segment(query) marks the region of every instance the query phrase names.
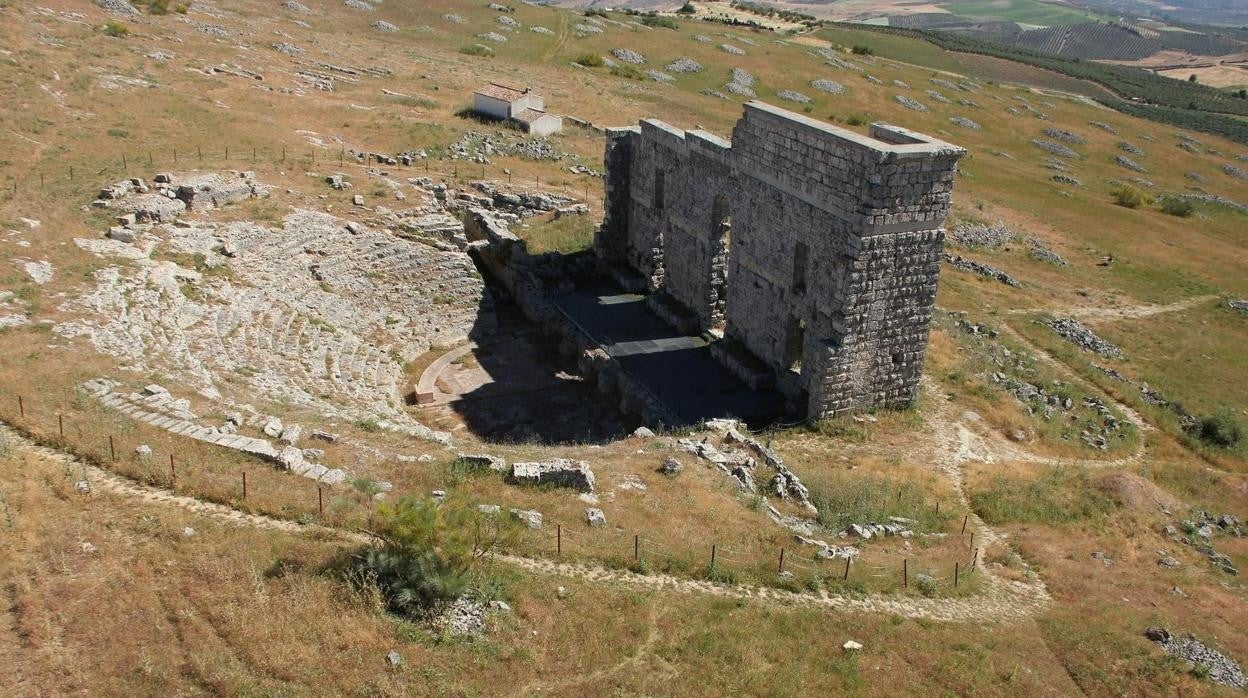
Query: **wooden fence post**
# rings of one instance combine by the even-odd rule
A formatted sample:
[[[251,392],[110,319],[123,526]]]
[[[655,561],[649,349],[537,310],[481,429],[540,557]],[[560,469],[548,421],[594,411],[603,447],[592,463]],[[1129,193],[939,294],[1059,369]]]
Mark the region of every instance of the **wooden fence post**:
[[[247,475],[246,471],[242,471],[242,499],[246,501],[247,495]]]
[[[964,515],[964,520],[962,524],[961,533],[960,535],[964,535],[966,530],[967,523],[969,518],[969,514]]]
[[[780,550],[779,562],[778,567],[778,573],[782,573],[784,567],[785,549],[782,547]]]
[[[323,490],[318,483],[316,486],[318,495],[318,515],[323,517]]]
[[[845,568],[843,576],[843,581],[847,581],[850,568],[851,558],[847,557],[846,558]]]
[[[174,459],[174,455],[171,453],[169,457],[170,464],[171,478],[172,488],[176,490],[177,486],[176,470],[175,465]]]
[[[954,587],[956,588],[958,584],[959,576],[959,562],[955,561]]]
[[[974,539],[975,533],[973,530],[971,533],[970,540],[968,546],[969,550],[974,548]]]
[[[903,559],[903,588],[908,588],[908,559]]]
[[[19,413],[20,417],[24,419],[25,416],[24,411],[24,403],[23,399],[21,395],[18,396],[19,408]]]
[[[64,430],[63,415],[58,414],[58,426],[59,436],[63,438],[64,436]]]
[[[114,441],[114,438],[111,434],[109,437],[110,459],[114,463],[116,460]]]
[[[557,554],[561,555],[561,524],[557,526]]]
[[[710,568],[714,569],[716,560],[716,548],[717,548],[716,544],[712,544],[711,549],[710,564]]]
[[[634,539],[634,560],[636,563],[639,559],[639,534],[635,534]]]
[[[126,156],[123,152],[122,154],[123,166],[123,170],[129,169],[128,168],[128,166]]]

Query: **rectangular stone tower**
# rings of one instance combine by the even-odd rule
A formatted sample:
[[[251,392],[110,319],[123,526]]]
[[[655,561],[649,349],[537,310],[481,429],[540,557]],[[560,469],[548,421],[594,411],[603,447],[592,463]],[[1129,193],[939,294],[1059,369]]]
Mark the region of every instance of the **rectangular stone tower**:
[[[756,388],[773,384],[817,417],[858,409],[907,405],[914,398],[923,365],[953,180],[963,149],[898,127],[874,123],[868,137],[759,102],[749,102],[730,143],[703,132],[683,132],[656,121],[644,120],[638,128],[609,130],[606,152],[606,217],[596,239],[597,254],[622,278],[651,293],[651,307],[682,330],[723,332],[714,353]]]

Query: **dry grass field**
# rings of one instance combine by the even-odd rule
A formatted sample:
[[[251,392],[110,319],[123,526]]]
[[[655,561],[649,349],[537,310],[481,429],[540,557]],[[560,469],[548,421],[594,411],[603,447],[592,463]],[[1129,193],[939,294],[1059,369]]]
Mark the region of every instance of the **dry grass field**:
[[[111,14],[88,0],[0,3],[0,419],[13,428],[0,435],[0,693],[7,695],[804,695],[1235,695],[1143,637],[1149,625],[1191,634],[1237,661],[1248,661],[1248,589],[1170,531],[1200,511],[1248,518],[1248,438],[1223,448],[1185,431],[1172,402],[1199,418],[1220,414],[1248,426],[1248,316],[1226,304],[1248,296],[1248,164],[1243,146],[1107,111],[1058,83],[1033,89],[916,41],[839,29],[816,40],[682,19],[674,29],[644,26],[621,12],[600,17],[519,3],[505,14],[474,0],[359,3],[334,0],[142,3],[140,15]],[[602,169],[602,134],[576,126],[549,140],[561,160],[492,153],[487,164],[450,157],[472,132],[503,141],[518,134],[460,115],[486,81],[538,87],[551,110],[606,127],[652,117],[729,136],[745,98],[726,93],[732,67],[751,72],[758,98],[862,133],[873,120],[897,124],[965,146],[949,226],[1001,223],[1013,235],[995,248],[950,243],[949,251],[1002,269],[1017,286],[944,265],[922,396],[913,408],[760,433],[810,488],[821,514],[811,537],[862,549],[857,562],[819,561],[766,513],[767,498],[740,493],[729,477],[679,447],[679,438],[718,438],[713,429],[560,444],[482,437],[452,410],[396,404],[400,417],[450,432],[453,449],[353,416],[330,388],[292,402],[253,364],[217,371],[213,354],[187,342],[214,294],[263,286],[236,265],[210,266],[211,256],[169,246],[182,227],[148,233],[154,252],[126,257],[98,247],[116,212],[90,207],[102,186],[159,173],[251,171],[271,195],[187,216],[188,226],[263,225],[273,239],[292,210],[312,210],[381,230],[423,196],[407,179],[425,177],[463,191],[482,179],[586,202],[589,216],[533,219],[517,230],[538,252],[584,250],[603,211],[600,180],[568,168]],[[383,502],[443,489],[452,500],[542,511],[544,528],[522,533],[473,577],[481,594],[507,603],[480,639],[457,638],[387,612],[377,594],[351,580],[346,560],[378,525],[372,479],[394,485]],[[350,469],[352,480],[327,488],[245,454],[174,434],[106,407],[80,385],[104,376],[135,390],[157,382],[215,425],[246,403],[259,413],[339,435],[334,443],[315,442],[325,465]],[[496,474],[464,471],[455,454],[484,452],[516,461],[564,457],[590,462],[607,527],[587,527],[584,501],[566,490],[512,487]],[[390,346],[377,330],[378,365],[394,364],[404,393],[449,346]],[[1124,182],[1149,195],[1202,195],[1188,217],[1114,203]],[[999,372],[1073,398],[1070,415],[1016,399],[994,375]],[[1058,337],[1046,321],[1072,316],[1123,353],[1099,356]],[[914,538],[838,538],[844,526],[893,516],[914,521]],[[115,344],[95,344],[65,328],[112,318],[130,323]],[[1120,427],[1099,451],[1080,438],[1095,410],[1099,403]],[[575,63],[625,48],[646,57],[638,72]],[[1217,534],[1211,544],[1241,570],[1248,569],[1248,540]],[[154,304],[176,300],[182,313],[153,333],[136,329]],[[419,151],[429,156],[408,166],[359,163],[351,154]],[[168,262],[202,274],[200,285],[138,276]],[[148,279],[105,303],[97,293],[112,276]],[[649,79],[679,57],[697,61],[702,71]],[[311,300],[345,292],[327,282],[299,297],[310,317]],[[292,265],[265,278],[274,286],[305,272]],[[686,466],[674,479],[657,472],[668,455]],[[1035,141],[1061,141],[1076,157],[1052,155]],[[355,188],[331,190],[324,177],[343,172]],[[874,57],[853,55],[848,47],[876,42]],[[840,95],[815,89],[814,79],[840,83]],[[1063,266],[1036,256],[1037,246],[1060,256]],[[785,90],[809,96],[807,104],[783,100]],[[776,574],[781,548],[792,578]],[[799,508],[772,499],[783,515]]]

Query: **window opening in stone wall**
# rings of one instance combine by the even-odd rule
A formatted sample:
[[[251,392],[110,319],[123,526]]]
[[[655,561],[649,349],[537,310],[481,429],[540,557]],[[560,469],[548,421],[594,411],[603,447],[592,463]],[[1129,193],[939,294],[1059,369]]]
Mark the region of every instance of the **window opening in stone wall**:
[[[729,255],[732,242],[731,237],[731,218],[728,200],[724,195],[718,195],[714,201],[711,214],[711,258],[710,280],[711,326],[715,330],[723,327],[726,310],[728,277],[729,271]]]
[[[792,284],[792,290],[796,293],[804,293],[806,289],[806,281],[809,251],[807,245],[803,242],[796,242],[794,253]]]
[[[800,374],[804,342],[805,321],[794,316],[790,316],[787,325],[784,361],[789,371]]]
[[[654,192],[654,209],[663,209],[665,196],[665,173],[661,170],[656,169],[655,173]]]

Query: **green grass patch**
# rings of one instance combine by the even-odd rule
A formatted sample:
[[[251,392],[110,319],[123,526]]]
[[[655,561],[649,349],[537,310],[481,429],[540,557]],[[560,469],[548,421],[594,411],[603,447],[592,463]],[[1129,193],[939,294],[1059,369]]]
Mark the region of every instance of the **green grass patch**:
[[[1110,513],[1117,506],[1112,498],[1095,485],[1084,471],[1065,467],[1054,467],[1035,480],[1020,477],[1000,475],[993,478],[988,488],[971,494],[972,507],[988,525],[1014,523],[1068,524],[1095,519]]]
[[[564,215],[550,221],[533,223],[528,229],[517,228],[513,231],[525,240],[531,253],[557,252],[567,254],[588,250],[592,246],[596,223],[587,215]]]

